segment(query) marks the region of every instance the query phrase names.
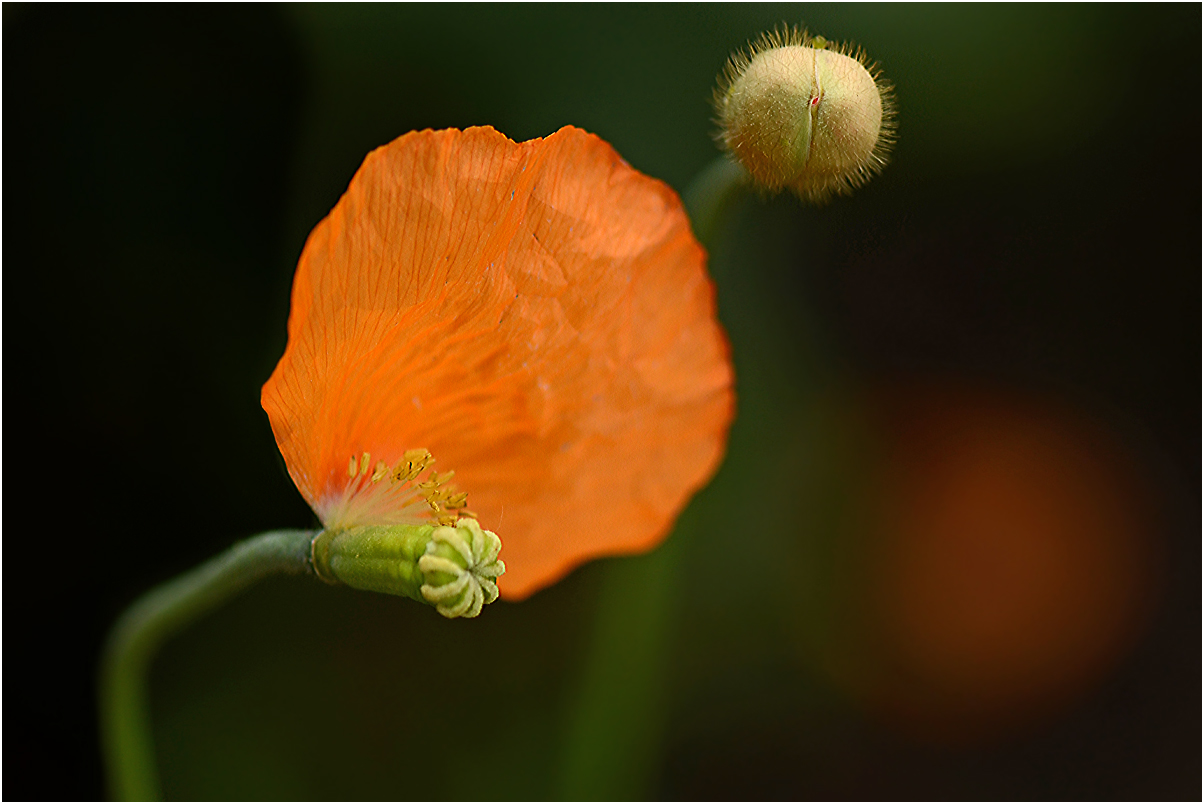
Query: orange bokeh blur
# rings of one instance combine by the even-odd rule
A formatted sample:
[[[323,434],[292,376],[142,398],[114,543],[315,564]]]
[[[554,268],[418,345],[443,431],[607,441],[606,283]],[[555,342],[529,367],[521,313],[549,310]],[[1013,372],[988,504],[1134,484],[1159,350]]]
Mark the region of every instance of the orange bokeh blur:
[[[1002,736],[1058,712],[1090,690],[1131,645],[1149,608],[1158,554],[1148,492],[1135,459],[1104,426],[1067,407],[997,392],[933,385],[890,389],[871,401],[873,428],[880,446],[874,470],[876,492],[864,532],[841,547],[852,614],[833,661],[839,680],[867,707],[915,736],[955,743]]]

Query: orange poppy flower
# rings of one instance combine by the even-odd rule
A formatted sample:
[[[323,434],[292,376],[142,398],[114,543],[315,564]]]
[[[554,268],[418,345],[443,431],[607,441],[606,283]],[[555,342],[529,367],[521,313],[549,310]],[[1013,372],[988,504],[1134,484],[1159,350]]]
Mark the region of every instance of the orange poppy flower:
[[[450,523],[466,513],[501,535],[507,571],[499,585],[502,596],[518,600],[549,584],[589,558],[648,550],[662,539],[690,496],[711,477],[721,459],[734,406],[728,344],[715,316],[715,293],[680,201],[671,188],[630,168],[606,142],[579,129],[565,128],[548,137],[518,144],[489,127],[410,133],[369,154],[344,196],[308,238],[295,275],[286,350],[261,397],[291,477],[328,530],[362,525]]]

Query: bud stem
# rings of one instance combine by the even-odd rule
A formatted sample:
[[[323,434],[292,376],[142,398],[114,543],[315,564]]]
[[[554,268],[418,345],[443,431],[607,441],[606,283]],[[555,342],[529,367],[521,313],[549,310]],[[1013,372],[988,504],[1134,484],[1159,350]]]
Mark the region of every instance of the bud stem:
[[[110,632],[102,659],[99,696],[101,729],[110,796],[117,800],[159,800],[161,796],[155,764],[147,691],[148,668],[161,644],[187,625],[258,580],[271,575],[313,572],[310,562],[312,531],[283,530],[264,533],[234,545],[227,551],[187,573],[148,592],[127,609]]]
[[[683,201],[693,226],[696,238],[707,248],[711,248],[719,226],[734,202],[747,187],[750,179],[747,171],[725,154],[714,160],[695,176],[683,193]]]
[[[698,527],[687,508],[669,539],[651,553],[610,561],[598,570],[603,577],[584,668],[568,707],[556,797],[565,800],[638,800],[653,797],[655,770],[663,749],[669,694],[669,652],[682,607],[684,558]],[[736,201],[749,188],[747,171],[725,155],[716,158],[696,175],[682,194],[697,240],[711,250],[719,230]]]

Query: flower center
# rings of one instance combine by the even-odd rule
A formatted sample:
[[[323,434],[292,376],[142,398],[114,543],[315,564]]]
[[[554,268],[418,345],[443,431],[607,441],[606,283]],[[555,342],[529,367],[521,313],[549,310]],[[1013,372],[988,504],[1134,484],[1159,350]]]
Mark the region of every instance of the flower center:
[[[342,494],[329,505],[322,518],[327,528],[342,528],[363,524],[419,524],[432,521],[439,526],[453,526],[460,517],[477,517],[475,513],[467,509],[467,492],[460,491],[450,482],[456,472],[450,470],[441,474],[430,467],[436,460],[427,449],[412,449],[406,451],[400,461],[392,465],[382,460],[373,463],[371,454],[365,451],[359,456],[351,455],[348,465],[348,482]]]

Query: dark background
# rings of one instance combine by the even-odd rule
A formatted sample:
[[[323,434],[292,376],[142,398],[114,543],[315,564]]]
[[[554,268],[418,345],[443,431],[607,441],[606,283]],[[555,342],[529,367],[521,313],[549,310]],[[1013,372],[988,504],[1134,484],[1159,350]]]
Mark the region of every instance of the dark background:
[[[741,201],[712,248],[721,317],[732,339],[740,405],[726,465],[683,518],[685,604],[672,625],[664,726],[648,742],[646,765],[608,794],[655,798],[1200,798],[1200,513],[1201,13],[1199,6],[467,6],[4,6],[4,292],[5,296],[4,799],[94,799],[103,795],[94,698],[95,661],[108,624],[140,593],[260,530],[315,524],[284,470],[257,395],[283,349],[291,272],[309,229],[331,208],[366,152],[414,128],[491,124],[518,141],[573,123],[605,137],[634,166],[680,189],[715,156],[708,98],[728,52],[783,20],[863,45],[898,88],[899,142],[887,171],[856,194],[816,211],[787,198]],[[170,642],[153,670],[152,695],[164,792],[169,798],[557,798],[564,725],[582,674],[604,574],[616,561],[596,562],[522,604],[497,604],[476,622],[449,625],[423,607],[290,578],[264,583]],[[937,724],[896,717],[899,699],[934,709],[914,684],[887,702],[837,667],[864,586],[841,584],[841,535],[875,487],[859,480],[926,439],[913,408],[1016,411],[1021,422],[1050,418],[1105,444],[1142,523],[1124,536],[1142,563],[1132,615],[1111,646],[1014,724],[972,708]],[[773,610],[750,605],[748,584],[763,584]],[[862,676],[886,665],[863,657]]]

